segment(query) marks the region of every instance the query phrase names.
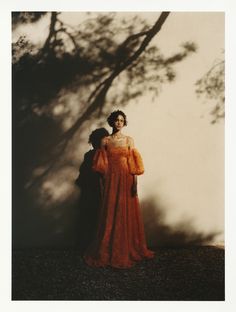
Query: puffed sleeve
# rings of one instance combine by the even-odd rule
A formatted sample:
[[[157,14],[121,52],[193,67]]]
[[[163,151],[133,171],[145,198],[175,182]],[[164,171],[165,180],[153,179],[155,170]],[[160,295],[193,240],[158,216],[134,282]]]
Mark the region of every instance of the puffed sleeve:
[[[102,174],[105,174],[107,170],[108,164],[107,156],[106,153],[105,149],[101,148],[102,149],[97,149],[97,151],[95,153],[93,160],[92,168],[93,170]]]
[[[142,158],[139,152],[134,146],[133,140],[131,137],[129,140],[129,151],[128,162],[129,172],[134,175],[140,175],[144,173],[144,167]]]
[[[108,162],[106,150],[105,145],[102,145],[102,147],[96,150],[93,160],[92,165],[92,169],[95,171],[100,173],[104,175],[107,171],[108,166]]]

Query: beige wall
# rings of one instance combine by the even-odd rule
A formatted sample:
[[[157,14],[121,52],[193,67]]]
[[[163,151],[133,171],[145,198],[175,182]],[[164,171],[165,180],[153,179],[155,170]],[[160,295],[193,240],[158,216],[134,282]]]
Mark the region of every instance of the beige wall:
[[[164,86],[159,96],[153,99],[148,96],[140,97],[137,103],[131,102],[123,109],[127,115],[129,123],[124,132],[134,137],[135,142],[143,157],[146,170],[144,175],[139,178],[139,194],[149,239],[156,241],[161,234],[157,227],[167,229],[174,237],[176,233],[202,237],[213,234],[211,242],[216,244],[224,241],[224,121],[212,125],[210,113],[213,104],[196,98],[194,83],[214,64],[216,58],[223,58],[224,42],[224,13],[183,13],[179,12],[170,14],[160,33],[155,37],[154,41],[165,55],[172,55],[184,41],[194,41],[198,47],[198,51],[176,66],[177,78],[172,84]],[[53,202],[70,196],[76,192],[71,184],[77,173],[73,168],[64,169],[62,176],[69,175],[67,181],[58,179],[61,173],[57,172],[48,177],[48,181],[39,191],[39,204],[49,193],[51,200],[43,209],[48,209]],[[95,122],[84,129],[82,135],[84,141],[80,145],[75,139],[68,152],[69,157],[74,157],[78,163],[88,148],[86,141],[90,131],[102,125]],[[42,41],[47,29],[47,20],[37,26],[45,31],[39,31],[36,26],[18,29],[13,38],[18,36],[21,31],[27,33],[36,41]],[[76,13],[67,13],[64,18],[77,24],[78,17]],[[156,20],[158,14],[153,13],[139,13],[150,21]],[[67,93],[68,101],[74,98]],[[60,187],[56,184],[60,181]],[[84,18],[81,14],[80,20]]]

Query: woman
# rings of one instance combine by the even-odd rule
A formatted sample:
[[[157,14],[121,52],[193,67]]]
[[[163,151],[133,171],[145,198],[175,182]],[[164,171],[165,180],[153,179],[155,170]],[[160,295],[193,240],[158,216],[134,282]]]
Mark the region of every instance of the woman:
[[[133,139],[122,134],[122,128],[127,125],[126,115],[122,111],[118,110],[112,113],[107,119],[108,123],[113,129],[112,134],[104,138],[102,142],[101,148],[96,151],[93,161],[93,169],[102,175],[104,183],[104,189],[102,197],[102,201],[101,210],[99,214],[99,220],[96,237],[85,253],[85,260],[88,265],[99,267],[110,266],[120,268],[129,268],[137,261],[147,258],[153,258],[154,253],[147,248],[145,238],[143,223],[141,217],[138,197],[137,194],[137,180],[136,175],[141,175],[144,171],[142,160],[139,152],[135,149]]]

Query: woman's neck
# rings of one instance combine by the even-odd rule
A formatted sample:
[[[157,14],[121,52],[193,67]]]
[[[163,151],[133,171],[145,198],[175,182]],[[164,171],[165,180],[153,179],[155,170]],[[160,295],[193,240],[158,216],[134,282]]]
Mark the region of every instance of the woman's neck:
[[[122,137],[123,135],[121,132],[121,130],[114,130],[113,128],[112,135],[114,137]]]

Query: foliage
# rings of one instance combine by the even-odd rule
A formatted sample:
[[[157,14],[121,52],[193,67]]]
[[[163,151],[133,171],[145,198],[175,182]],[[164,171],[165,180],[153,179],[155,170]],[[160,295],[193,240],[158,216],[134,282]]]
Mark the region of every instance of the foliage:
[[[225,114],[224,108],[225,96],[224,92],[225,88],[224,76],[225,74],[225,63],[222,59],[221,61],[217,61],[206,73],[203,77],[196,82],[196,93],[200,96],[205,96],[206,99],[214,100],[216,103],[211,113],[213,116],[212,124],[216,123],[219,119],[224,118]]]
[[[173,66],[197,50],[195,44],[190,42],[182,44],[180,51],[170,56],[164,56],[159,49],[156,44],[152,44],[152,39],[159,33],[170,12],[164,12],[158,15],[155,23],[151,26],[137,15],[120,19],[119,14],[109,13],[87,14],[87,18],[74,27],[65,23],[60,13],[32,12],[26,14],[15,12],[13,16],[13,28],[24,23],[36,23],[42,18],[50,18],[48,35],[41,46],[32,43],[26,36],[22,36],[12,44],[13,58],[13,115],[16,138],[20,145],[16,147],[18,155],[22,153],[22,161],[30,167],[44,163],[49,164],[42,176],[47,174],[52,168],[57,158],[62,154],[71,138],[80,130],[81,126],[97,112],[101,116],[113,106],[123,106],[142,95],[146,93],[152,93],[156,97],[159,93],[163,84],[174,81],[177,76]],[[76,94],[77,98],[73,103],[73,112],[67,101],[62,97],[66,94]],[[73,116],[69,116],[73,121],[67,128],[62,127],[65,118],[73,113]],[[22,152],[22,145],[27,146],[29,153]],[[62,103],[64,108],[61,114],[54,114],[60,110]],[[42,134],[47,133],[47,138]],[[22,163],[18,166],[23,168]]]
[[[89,107],[92,98],[98,94],[94,91],[100,89],[112,74],[114,76],[107,90],[113,89],[111,101],[114,105],[121,105],[147,92],[154,92],[157,96],[163,83],[173,81],[176,76],[173,65],[183,59],[196,50],[194,43],[187,43],[183,45],[181,51],[170,57],[164,57],[156,45],[145,46],[140,56],[129,63],[129,59],[133,56],[149,33],[152,28],[148,26],[146,22],[137,16],[130,20],[124,20],[119,24],[114,14],[100,14],[95,18],[89,18],[76,28],[72,28],[61,21],[59,13],[52,12],[49,34],[43,46],[38,48],[31,43],[26,37],[20,37],[17,42],[13,44],[13,81],[15,104],[15,108],[19,115],[17,119],[21,124],[28,119],[28,115],[38,111],[45,112],[42,107],[48,105],[50,101],[59,96],[59,92],[64,88],[70,91],[78,91],[84,87],[91,92],[85,101]],[[31,21],[35,21],[38,15],[34,16],[30,14]],[[106,105],[105,96],[99,107]],[[122,72],[122,82],[117,81]],[[119,90],[117,93],[113,85]]]
[[[37,21],[42,17],[48,13],[46,12],[18,12],[14,11],[16,12],[12,12],[12,25],[13,31],[18,25],[22,24],[26,24],[33,23]]]

